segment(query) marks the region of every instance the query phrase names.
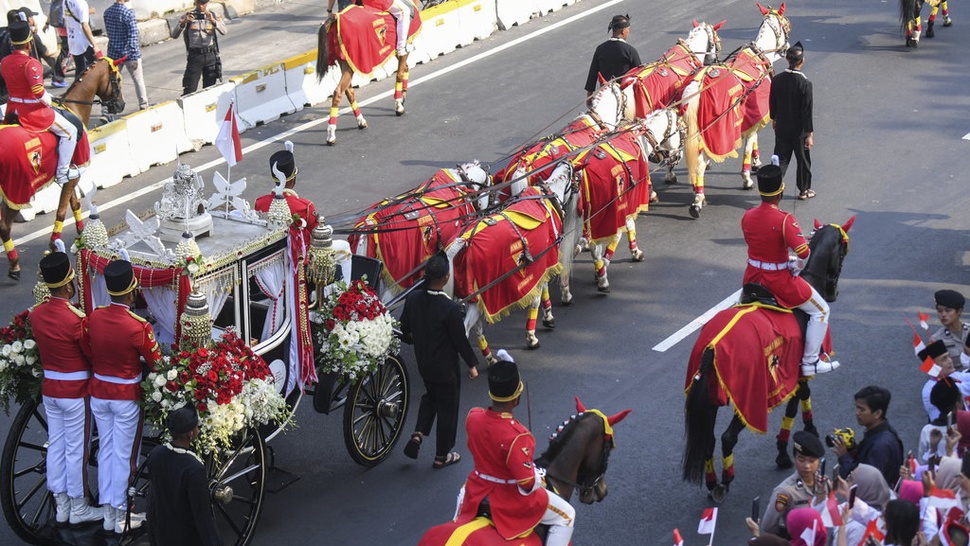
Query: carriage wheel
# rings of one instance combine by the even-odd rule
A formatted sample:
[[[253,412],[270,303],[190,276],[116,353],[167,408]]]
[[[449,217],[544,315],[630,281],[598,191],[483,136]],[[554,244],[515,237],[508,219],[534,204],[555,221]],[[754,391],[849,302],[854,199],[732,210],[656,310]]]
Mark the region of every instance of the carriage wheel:
[[[410,391],[407,370],[399,356],[390,356],[378,369],[350,386],[347,401],[344,410],[344,437],[346,446],[354,461],[365,466],[373,466],[381,462],[388,454],[400,436],[406,417]]]
[[[46,481],[47,431],[47,421],[42,402],[36,398],[23,405],[12,422],[0,458],[0,501],[5,519],[16,535],[26,542],[39,545],[63,544],[66,537],[62,534],[69,528],[56,526],[53,496],[47,489]],[[143,511],[148,481],[144,468],[144,457],[159,443],[156,437],[147,436],[142,439],[141,454],[132,490],[136,492],[133,502],[136,511]],[[95,470],[98,441],[96,435],[92,435],[88,464]],[[131,543],[138,538],[137,533],[122,537],[122,544]]]
[[[209,471],[213,510],[217,527],[224,545],[244,546],[250,542],[261,512],[265,489],[267,468],[266,463],[266,447],[263,435],[256,428],[243,432],[233,450],[222,454],[220,461],[206,461]]]

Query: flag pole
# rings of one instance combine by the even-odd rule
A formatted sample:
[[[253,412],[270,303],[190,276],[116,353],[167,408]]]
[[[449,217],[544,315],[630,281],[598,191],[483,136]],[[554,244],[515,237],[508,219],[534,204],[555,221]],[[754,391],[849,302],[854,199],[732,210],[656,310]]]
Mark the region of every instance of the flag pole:
[[[712,546],[713,544],[713,539],[715,534],[716,528],[717,519],[716,517],[716,513],[715,511],[714,519],[710,536],[709,541],[707,546]]]

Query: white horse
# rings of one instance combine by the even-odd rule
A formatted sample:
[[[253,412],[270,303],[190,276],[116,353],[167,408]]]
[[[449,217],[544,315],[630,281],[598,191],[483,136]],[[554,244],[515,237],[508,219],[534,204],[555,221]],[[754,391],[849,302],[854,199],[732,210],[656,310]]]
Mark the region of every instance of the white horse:
[[[787,49],[791,23],[784,16],[785,6],[783,2],[778,10],[758,5],[764,17],[755,41],[743,47],[725,63],[705,67],[697,72],[683,90],[680,101],[686,105],[684,117],[687,128],[685,151],[690,181],[694,189],[694,201],[689,207],[690,216],[697,218],[706,201],[704,190],[704,173],[710,161],[721,162],[728,157],[737,157],[737,141],[742,139],[747,169],[742,171],[744,189],[754,186],[749,175],[752,155],[757,147],[757,132],[767,124],[769,118],[767,102],[770,91],[770,76],[773,63],[782,57]],[[721,141],[715,140],[715,136],[721,136]],[[707,106],[700,109],[702,102]]]

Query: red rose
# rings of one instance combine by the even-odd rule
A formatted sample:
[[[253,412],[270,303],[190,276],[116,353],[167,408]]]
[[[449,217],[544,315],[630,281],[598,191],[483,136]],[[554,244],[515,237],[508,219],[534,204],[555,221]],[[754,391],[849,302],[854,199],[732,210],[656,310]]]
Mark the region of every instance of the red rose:
[[[197,410],[201,413],[205,413],[208,412],[208,408],[207,404],[203,403],[200,403],[196,405]]]

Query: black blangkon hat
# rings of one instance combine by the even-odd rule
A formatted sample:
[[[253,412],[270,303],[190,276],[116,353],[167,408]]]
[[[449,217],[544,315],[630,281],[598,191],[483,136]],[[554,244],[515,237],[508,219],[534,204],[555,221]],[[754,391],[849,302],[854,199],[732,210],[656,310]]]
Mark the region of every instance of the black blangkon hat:
[[[75,278],[75,273],[72,267],[69,256],[63,252],[52,252],[43,258],[40,262],[41,275],[48,288],[55,289],[64,286]]]

